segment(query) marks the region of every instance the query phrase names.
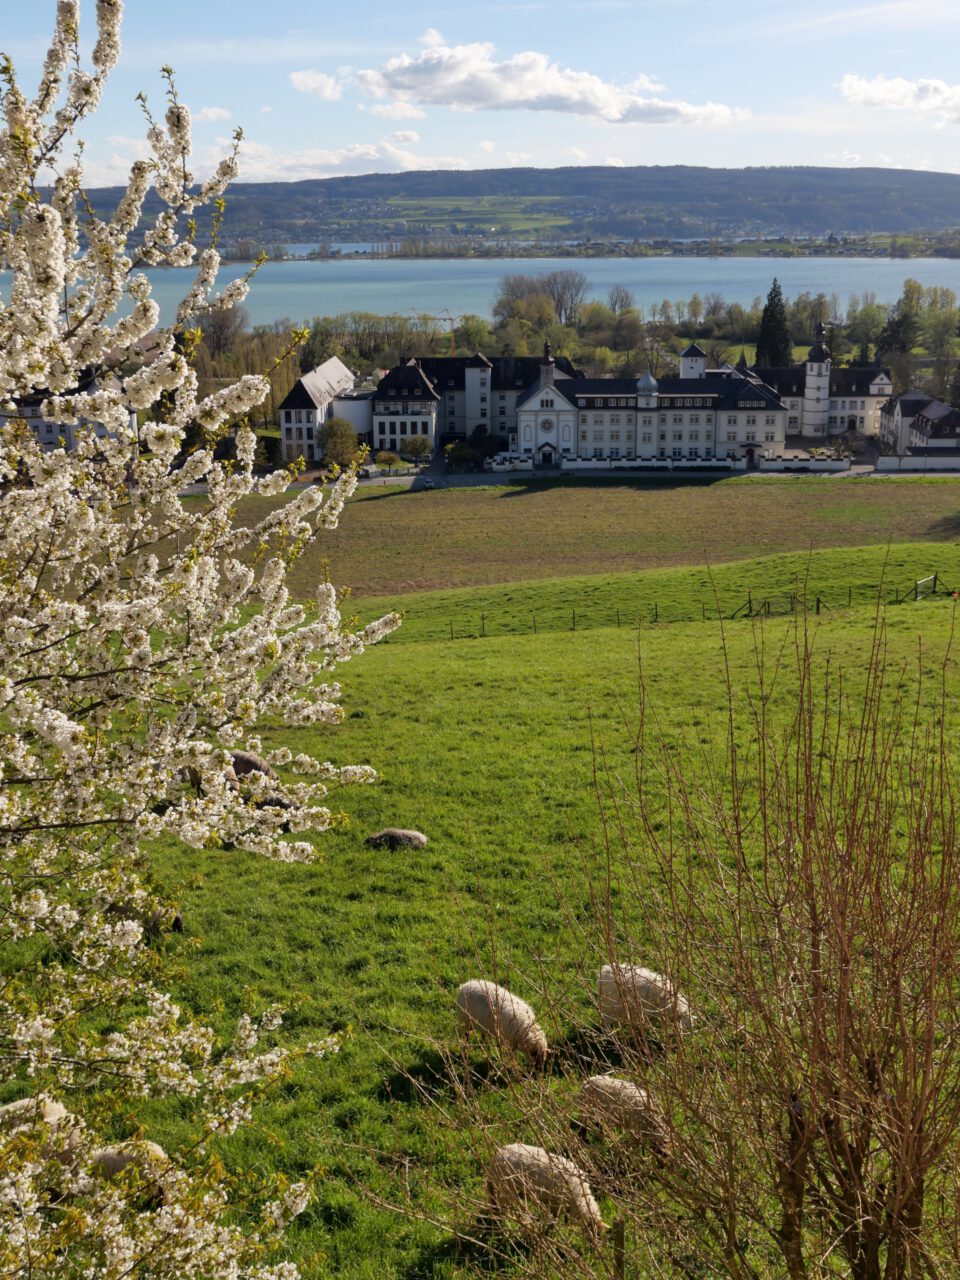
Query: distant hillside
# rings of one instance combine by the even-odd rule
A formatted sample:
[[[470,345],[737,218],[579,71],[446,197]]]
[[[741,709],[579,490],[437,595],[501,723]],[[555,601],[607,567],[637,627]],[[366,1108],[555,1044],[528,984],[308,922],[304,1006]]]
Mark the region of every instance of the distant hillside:
[[[261,241],[365,240],[453,236],[560,238],[564,236],[634,238],[731,237],[745,235],[804,235],[939,232],[960,228],[960,175],[893,169],[793,167],[730,169],[680,166],[520,168],[467,171],[426,171],[311,180],[292,183],[237,183],[229,191],[226,230],[231,241],[251,236]],[[91,192],[97,207],[110,208],[119,197],[118,188]]]

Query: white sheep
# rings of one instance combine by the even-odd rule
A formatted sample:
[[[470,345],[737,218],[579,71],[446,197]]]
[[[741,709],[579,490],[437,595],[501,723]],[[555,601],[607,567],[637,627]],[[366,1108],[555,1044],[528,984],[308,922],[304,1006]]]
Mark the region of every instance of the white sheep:
[[[690,1030],[693,1021],[688,1000],[676,988],[670,979],[652,970],[630,964],[607,964],[601,968],[598,980],[598,998],[601,1023],[606,1030],[624,1023],[635,1026],[652,1019],[675,1023],[682,1031]]]
[[[45,1158],[55,1158],[65,1163],[70,1162],[77,1148],[80,1137],[80,1129],[74,1116],[59,1102],[45,1095],[24,1098],[0,1107],[0,1132],[14,1136],[28,1129],[40,1119],[52,1131],[50,1138],[42,1145],[42,1152]]]
[[[56,1128],[58,1124],[67,1118],[68,1112],[62,1104],[44,1095],[24,1098],[0,1107],[0,1132],[14,1132],[33,1124],[38,1118],[52,1128]]]
[[[492,1037],[502,1046],[514,1051],[525,1053],[536,1067],[545,1063],[548,1051],[548,1042],[532,1008],[525,1002],[505,988],[487,980],[475,979],[464,983],[457,989],[456,1004],[461,1028],[468,1036],[474,1029]]]
[[[491,1211],[495,1216],[519,1207],[525,1227],[534,1225],[525,1211],[538,1211],[552,1220],[562,1216],[578,1223],[595,1243],[599,1243],[602,1232],[610,1228],[601,1220],[601,1214],[584,1172],[569,1159],[550,1153],[540,1147],[515,1142],[497,1149],[492,1159],[487,1176],[487,1190]]]
[[[109,1179],[116,1176],[132,1165],[138,1165],[146,1173],[156,1174],[170,1163],[164,1149],[154,1142],[145,1140],[131,1140],[95,1150],[91,1156],[91,1166],[101,1176]]]
[[[582,1086],[579,1097],[580,1108],[588,1120],[600,1126],[609,1125],[622,1129],[657,1152],[663,1153],[669,1149],[669,1136],[665,1117],[648,1090],[629,1081],[610,1075],[599,1075],[588,1078]]]

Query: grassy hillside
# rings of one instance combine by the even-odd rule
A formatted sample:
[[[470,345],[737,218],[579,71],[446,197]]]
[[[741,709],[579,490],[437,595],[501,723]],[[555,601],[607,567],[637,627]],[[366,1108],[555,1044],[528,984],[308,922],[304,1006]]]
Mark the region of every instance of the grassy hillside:
[[[917,580],[938,574],[938,590],[949,591],[960,586],[960,545],[953,543],[895,543],[885,546],[817,550],[697,567],[515,582],[484,587],[359,599],[357,607],[364,622],[394,609],[405,613],[404,626],[387,641],[392,644],[537,632],[568,631],[615,626],[631,629],[635,626],[742,616],[765,611],[780,615],[801,608],[805,597],[811,609],[836,610],[853,604],[891,603],[905,598]]]
[[[579,234],[599,233],[626,237],[739,235],[749,231],[824,235],[829,232],[901,232],[956,228],[960,179],[957,175],[906,170],[796,166],[725,169],[689,166],[579,166],[549,169],[522,168],[377,174],[283,183],[235,183],[230,187],[227,230],[232,239],[248,236],[294,241],[333,235],[350,240],[404,233],[437,224],[437,215],[452,202],[471,208],[478,199],[487,201],[492,226],[501,223],[496,204],[503,199],[506,225],[518,202],[559,200]],[[122,193],[115,187],[89,192],[97,212],[113,208]],[[159,203],[151,193],[145,205],[149,216],[159,211]],[[419,217],[408,220],[411,205]]]
[[[570,576],[627,572],[663,566],[716,564],[774,553],[892,542],[954,542],[960,533],[960,482],[955,480],[845,479],[810,478],[731,479],[707,483],[593,483],[577,480],[415,492],[371,486],[354,502],[340,529],[324,537],[301,559],[292,576],[293,590],[306,595],[328,574],[339,586],[351,587],[359,598]],[[249,510],[264,510],[268,500],[258,500]]]
[[[482,1172],[474,1133],[446,1123],[449,1103],[434,1043],[453,1046],[452,992],[468,975],[495,974],[539,1005],[548,972],[566,985],[565,1014],[547,1027],[555,1043],[592,1019],[588,994],[598,962],[589,892],[599,876],[600,831],[594,794],[592,739],[601,742],[612,770],[630,778],[637,699],[638,636],[626,629],[437,642],[414,637],[378,648],[345,670],[347,720],[336,731],[271,731],[268,739],[343,762],[372,761],[383,773],[382,783],[338,796],[351,822],[320,841],[324,861],[313,867],[275,865],[241,853],[164,850],[159,869],[184,906],[188,961],[178,994],[218,1011],[225,1026],[243,1009],[276,1000],[292,1010],[290,1034],[305,1042],[324,1030],[352,1028],[340,1057],[302,1067],[259,1114],[260,1125],[225,1146],[227,1161],[281,1169],[292,1177],[319,1168],[318,1200],[293,1233],[293,1249],[309,1277],[382,1280],[461,1276],[467,1272],[447,1230],[392,1215],[370,1197],[394,1204],[406,1197],[426,1216],[472,1226],[469,1210],[451,1208],[456,1195],[480,1195]],[[639,641],[651,696],[668,732],[693,760],[722,742],[725,709],[719,624],[704,622],[643,629]],[[916,679],[917,636],[923,635],[923,675],[934,675],[953,623],[953,602],[941,598],[888,610],[890,664]],[[817,652],[845,665],[854,689],[873,625],[873,611],[862,606],[820,618]],[[494,1074],[484,1080],[485,1053],[471,1052],[491,1136],[522,1141],[511,1090]],[[754,682],[755,623],[729,624],[728,649],[738,701]],[[371,851],[363,837],[386,823],[420,827],[431,839],[423,853]],[[159,1113],[156,1136],[170,1141],[184,1136],[175,1112]],[[685,573],[649,575],[663,594],[683,595]],[[789,620],[762,623],[771,650],[789,635]],[[758,578],[787,573],[792,562],[744,567]],[[789,708],[791,680],[787,677],[772,706]],[[863,552],[864,572],[875,572],[877,553]],[[411,634],[419,614],[418,601],[409,600]]]

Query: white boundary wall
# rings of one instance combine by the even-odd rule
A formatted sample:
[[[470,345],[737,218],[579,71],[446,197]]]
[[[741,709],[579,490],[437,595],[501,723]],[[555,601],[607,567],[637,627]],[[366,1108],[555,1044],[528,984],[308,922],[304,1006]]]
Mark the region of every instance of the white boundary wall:
[[[851,466],[850,459],[812,459],[807,460],[774,458],[776,459],[760,459],[758,469],[762,472],[796,472],[819,473],[836,473],[849,471]]]
[[[877,473],[911,473],[960,471],[960,457],[940,456],[931,457],[927,456],[882,456],[877,459],[876,466]]]

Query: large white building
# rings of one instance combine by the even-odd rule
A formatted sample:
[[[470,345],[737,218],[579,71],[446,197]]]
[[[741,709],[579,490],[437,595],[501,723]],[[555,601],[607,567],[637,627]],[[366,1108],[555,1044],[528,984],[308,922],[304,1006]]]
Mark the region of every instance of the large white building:
[[[337,397],[353,391],[355,380],[353,372],[337,357],[332,357],[300,377],[279,407],[282,457],[284,461],[294,461],[302,456],[308,462],[318,460],[320,455],[317,442],[317,430],[329,418],[335,416],[334,403]]]
[[[417,434],[426,416],[433,448],[468,439],[478,429],[505,445],[516,431],[518,403],[541,376],[541,358],[502,356],[488,358],[479,352],[469,357],[421,357],[403,360],[382,379],[375,394],[371,445],[375,448],[402,451],[404,438],[411,434],[411,404],[416,405]],[[555,363],[556,380],[580,376],[569,360],[561,356]],[[409,372],[415,366],[420,375]]]
[[[83,419],[76,424],[57,422],[46,419],[41,412],[41,405],[48,396],[48,392],[38,392],[35,396],[17,401],[14,410],[0,414],[0,425],[23,423],[33,432],[44,451],[49,452],[61,448],[72,452],[76,447],[78,435],[92,433],[100,439],[109,434],[102,424]],[[85,370],[76,391],[85,394],[99,390],[103,385],[103,376],[92,370]]]
[[[783,455],[786,411],[775,391],[730,365],[708,370],[706,354],[694,344],[681,357],[680,376],[657,380],[648,374],[639,379],[559,378],[548,346],[545,351],[539,380],[517,402],[517,430],[511,437],[511,452],[547,465],[562,458],[629,460],[745,460],[751,464],[763,456]]]
[[[825,329],[820,321],[815,342],[803,364],[781,368],[759,366],[749,370],[743,358],[738,368],[748,376],[753,376],[776,391],[785,405],[787,416],[787,432],[815,440],[822,440],[851,431],[873,436],[880,436],[880,414],[893,389],[889,370],[878,366],[855,366],[835,368],[825,341]]]

